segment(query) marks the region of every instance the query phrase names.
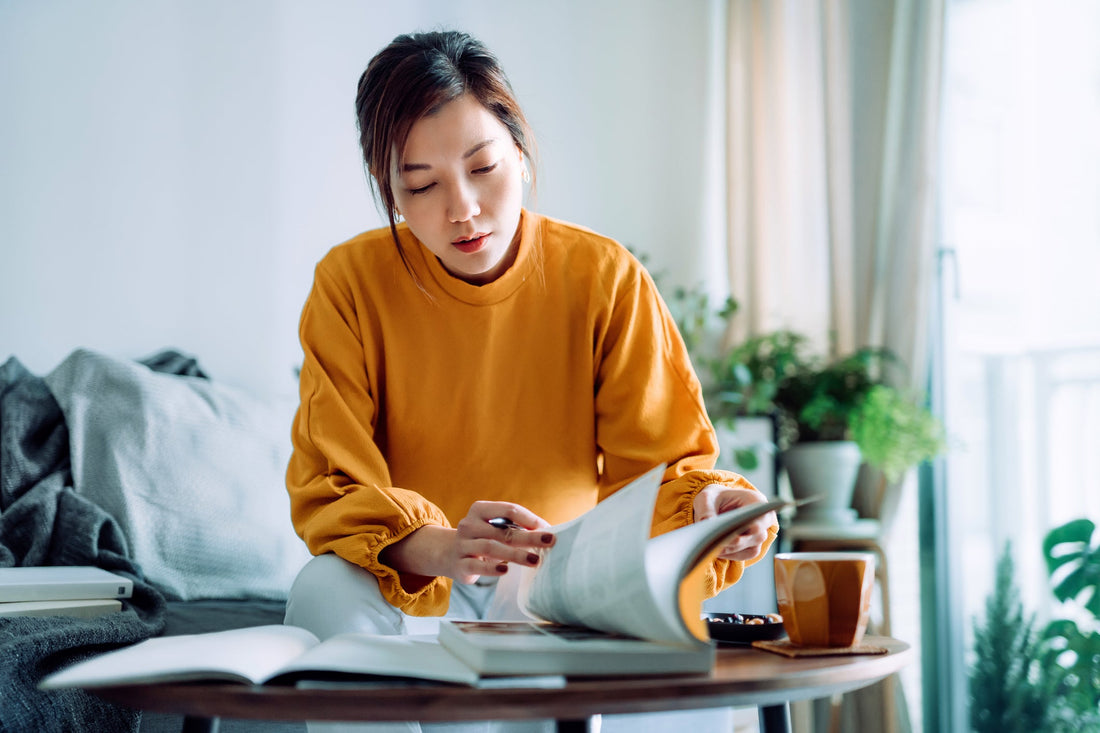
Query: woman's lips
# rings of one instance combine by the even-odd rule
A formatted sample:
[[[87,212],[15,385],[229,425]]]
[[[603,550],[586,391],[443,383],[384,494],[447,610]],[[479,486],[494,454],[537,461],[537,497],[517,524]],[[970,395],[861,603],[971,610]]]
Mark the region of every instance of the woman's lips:
[[[479,233],[467,238],[461,238],[452,242],[452,245],[461,252],[467,254],[475,253],[480,250],[486,245],[490,233]]]

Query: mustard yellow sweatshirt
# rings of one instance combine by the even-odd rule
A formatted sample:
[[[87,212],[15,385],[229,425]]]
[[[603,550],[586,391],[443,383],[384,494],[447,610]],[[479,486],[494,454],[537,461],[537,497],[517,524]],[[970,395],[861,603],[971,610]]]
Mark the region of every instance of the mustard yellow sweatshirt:
[[[299,325],[304,358],[287,480],[294,526],[314,554],[332,552],[378,576],[383,595],[404,613],[439,616],[448,606],[451,579],[400,574],[379,561],[379,551],[428,523],[453,527],[476,499],[517,502],[554,524],[575,517],[656,464],[668,463],[653,522],[653,535],[691,523],[694,493],[709,483],[749,486],[738,474],[713,470],[718,448],[696,378],[677,329],[646,271],[622,246],[589,230],[524,211],[517,260],[494,282],[476,287],[450,275],[404,225],[398,231],[415,278],[405,269],[387,228],[364,233],[332,249],[319,264]],[[740,578],[745,563],[717,561],[707,580],[708,596]]]

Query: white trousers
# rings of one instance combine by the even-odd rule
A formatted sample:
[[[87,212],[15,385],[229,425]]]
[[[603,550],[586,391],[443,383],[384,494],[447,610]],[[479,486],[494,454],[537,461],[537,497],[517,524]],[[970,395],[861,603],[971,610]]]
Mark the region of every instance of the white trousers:
[[[291,588],[284,623],[307,629],[321,639],[352,631],[385,635],[408,634],[435,634],[438,630],[440,617],[416,617],[405,614],[387,602],[383,597],[376,577],[367,571],[332,554],[313,557],[299,573]],[[554,729],[553,720],[497,721],[421,724],[417,722],[351,723],[307,722],[307,729],[312,733],[419,733],[423,731],[454,733],[551,733]],[[497,583],[487,580],[473,585],[453,584],[447,618],[504,620],[518,617],[514,593],[507,582]]]
[[[297,575],[288,598],[285,623],[307,629],[321,639],[352,631],[387,635],[437,633],[439,617],[415,617],[404,614],[386,601],[373,574],[332,554],[312,558]],[[391,722],[378,723],[306,722],[309,733],[553,733],[556,724],[549,720],[525,721],[488,721],[445,723]],[[602,716],[603,733],[678,733],[689,730],[696,733],[732,730],[732,718],[728,708],[661,714]],[[515,601],[516,591],[512,581],[516,576],[503,575],[498,583],[488,579],[475,585],[453,584],[447,618],[504,620],[523,618]]]

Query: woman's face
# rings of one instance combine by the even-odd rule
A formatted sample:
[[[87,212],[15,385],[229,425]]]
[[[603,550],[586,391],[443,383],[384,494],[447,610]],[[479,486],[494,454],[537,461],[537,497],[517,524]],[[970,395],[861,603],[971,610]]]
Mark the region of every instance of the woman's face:
[[[404,151],[396,151],[391,178],[395,202],[412,232],[440,261],[451,274],[474,285],[492,282],[508,269],[515,257],[522,198],[523,156],[510,134],[500,121],[470,95],[463,95],[417,121],[411,128]]]

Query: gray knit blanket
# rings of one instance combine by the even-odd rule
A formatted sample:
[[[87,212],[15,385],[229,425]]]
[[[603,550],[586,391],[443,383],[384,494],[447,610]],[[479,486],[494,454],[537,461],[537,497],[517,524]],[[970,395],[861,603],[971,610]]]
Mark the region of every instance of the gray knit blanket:
[[[163,630],[166,605],[163,595],[145,580],[139,567],[129,556],[124,537],[113,517],[74,490],[70,469],[68,432],[62,412],[42,378],[32,375],[14,356],[0,367],[0,566],[93,565],[131,578],[134,582],[133,597],[124,603],[124,612],[90,619],[63,617],[24,617],[0,618],[0,733],[69,733],[83,731],[136,731],[140,720],[137,712],[108,703],[83,690],[41,691],[36,686],[44,676],[83,658],[156,635]],[[196,364],[171,352],[163,352],[143,362],[158,371],[196,374]]]

